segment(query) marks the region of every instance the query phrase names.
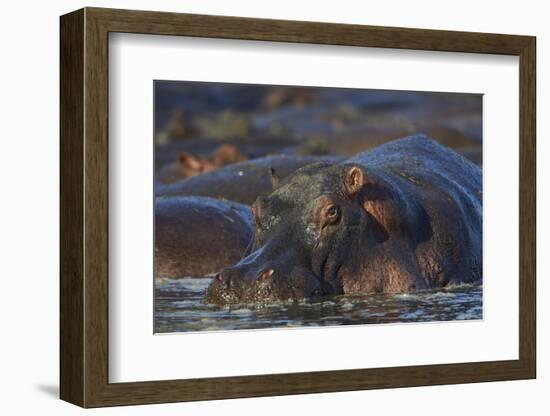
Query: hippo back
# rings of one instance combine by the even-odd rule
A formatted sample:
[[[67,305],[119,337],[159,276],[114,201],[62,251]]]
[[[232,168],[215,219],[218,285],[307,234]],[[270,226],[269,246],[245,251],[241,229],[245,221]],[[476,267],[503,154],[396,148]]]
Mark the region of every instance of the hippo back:
[[[454,280],[464,282],[481,280],[482,224],[482,173],[479,167],[452,150],[423,135],[416,135],[390,142],[370,151],[361,153],[347,160],[344,164],[358,164],[380,175],[397,190],[405,206],[401,212],[408,212],[405,216],[409,222],[410,238],[423,274],[432,286],[442,286]],[[453,270],[445,273],[441,270]]]
[[[389,142],[372,150],[360,153],[349,159],[344,163],[357,163],[367,167],[379,169],[386,172],[405,176],[406,174],[424,177],[435,177],[456,183],[467,191],[475,192],[482,189],[482,173],[479,167],[464,157],[449,148],[439,144],[434,140],[424,135],[416,135]]]

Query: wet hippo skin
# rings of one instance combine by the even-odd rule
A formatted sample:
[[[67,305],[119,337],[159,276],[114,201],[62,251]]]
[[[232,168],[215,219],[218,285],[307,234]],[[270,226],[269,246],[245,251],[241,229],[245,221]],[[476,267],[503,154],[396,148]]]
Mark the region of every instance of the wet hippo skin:
[[[275,176],[273,191],[267,196],[259,197],[252,207],[255,224],[254,240],[240,261],[217,274],[207,292],[206,301],[219,304],[309,298],[346,293],[390,293],[411,292],[461,283],[479,283],[482,277],[482,174],[480,168],[457,153],[425,136],[417,135],[390,142],[336,164],[317,163],[306,166],[278,182]]]
[[[234,263],[240,259],[248,244],[253,234],[252,218],[250,208],[241,204],[217,200],[204,197],[161,197],[156,199],[155,206],[155,277],[160,278],[175,278],[187,276],[201,276],[211,273]]]

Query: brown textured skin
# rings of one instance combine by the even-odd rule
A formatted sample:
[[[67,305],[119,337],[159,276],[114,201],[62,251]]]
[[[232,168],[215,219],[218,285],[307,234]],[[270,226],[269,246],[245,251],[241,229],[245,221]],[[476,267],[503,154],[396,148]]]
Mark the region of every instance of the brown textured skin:
[[[386,241],[371,244],[365,258],[355,268],[343,267],[340,277],[344,292],[376,292],[397,293],[445,286],[450,283],[481,282],[481,171],[472,164],[458,157],[450,151],[422,136],[416,136],[414,147],[406,143],[402,148],[407,150],[398,163],[387,163],[380,161],[371,168],[372,176],[364,178],[367,183],[357,197],[367,213],[380,223],[388,235]],[[378,194],[373,199],[368,189],[370,180],[375,184],[386,181],[392,184],[393,197]],[[413,202],[416,206],[417,215],[407,215]],[[394,142],[393,151],[400,152],[400,143]],[[430,157],[430,152],[440,153]],[[390,188],[384,184],[382,188]],[[369,157],[366,163],[373,159]]]
[[[417,181],[414,185],[415,194],[429,219],[430,235],[428,239],[412,245],[407,235],[409,228],[418,231],[417,225],[400,221],[401,202],[392,200],[366,201],[362,202],[366,212],[379,222],[388,234],[388,240],[370,246],[366,257],[357,254],[364,259],[358,269],[352,270],[348,267],[343,268],[340,276],[344,292],[374,292],[397,293],[445,286],[450,283],[481,281],[481,252],[471,253],[470,241],[474,239],[467,229],[462,209],[456,202],[452,191],[436,186],[425,180],[410,177],[408,181]],[[473,244],[479,248],[480,240]],[[362,275],[361,279],[356,278],[357,274]],[[481,232],[481,222],[477,230]]]
[[[172,197],[168,198],[157,198],[155,206],[155,277],[160,278],[175,278],[187,276],[201,276],[214,272],[239,260],[247,245],[252,235],[251,215],[248,207],[235,203],[214,200],[210,198],[188,197]]]
[[[207,299],[216,303],[226,303],[278,299],[293,299],[343,293],[398,293],[442,287],[452,284],[482,282],[482,180],[480,168],[448,148],[423,135],[418,135],[390,142],[371,151],[361,153],[339,164],[322,163],[306,166],[279,183],[268,197],[259,198],[252,207],[256,225],[255,242],[243,260],[221,272],[210,288]]]

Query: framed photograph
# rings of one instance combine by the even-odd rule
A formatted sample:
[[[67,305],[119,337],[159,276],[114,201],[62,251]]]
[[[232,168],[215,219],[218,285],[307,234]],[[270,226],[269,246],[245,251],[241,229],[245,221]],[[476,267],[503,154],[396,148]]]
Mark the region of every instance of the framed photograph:
[[[61,16],[61,212],[60,397],[83,407],[92,407],[523,379],[536,378],[535,235],[535,37],[90,8]]]

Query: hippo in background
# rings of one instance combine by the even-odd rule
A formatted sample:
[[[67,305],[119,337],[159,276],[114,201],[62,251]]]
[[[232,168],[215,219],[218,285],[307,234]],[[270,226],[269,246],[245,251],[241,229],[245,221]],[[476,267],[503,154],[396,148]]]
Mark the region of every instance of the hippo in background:
[[[275,179],[271,195],[257,198],[252,208],[256,229],[250,245],[239,262],[219,272],[207,291],[205,302],[221,304],[262,302],[280,300],[295,300],[339,294],[403,293],[443,287],[453,284],[482,282],[482,174],[480,168],[455,152],[422,134],[390,142],[339,163],[322,162],[305,166],[282,180]]]
[[[155,278],[173,278],[203,276],[235,263],[240,259],[253,234],[253,225],[250,207],[241,204],[202,197],[162,197],[155,200]]]
[[[271,178],[269,173],[271,168],[277,171],[279,177],[285,177],[301,167],[316,162],[338,162],[345,158],[337,156],[311,156],[289,155],[274,155],[237,163],[209,172],[166,185],[158,184],[156,188],[157,196],[177,196],[185,195],[204,196],[229,200],[249,205],[253,203],[258,196],[270,194],[272,188]]]
[[[174,162],[167,164],[161,168],[157,174],[157,179],[160,184],[169,184],[188,177],[194,176],[219,169],[221,167],[246,160],[246,159],[238,150],[234,145],[222,144],[208,157],[201,157],[185,151],[180,152]]]

